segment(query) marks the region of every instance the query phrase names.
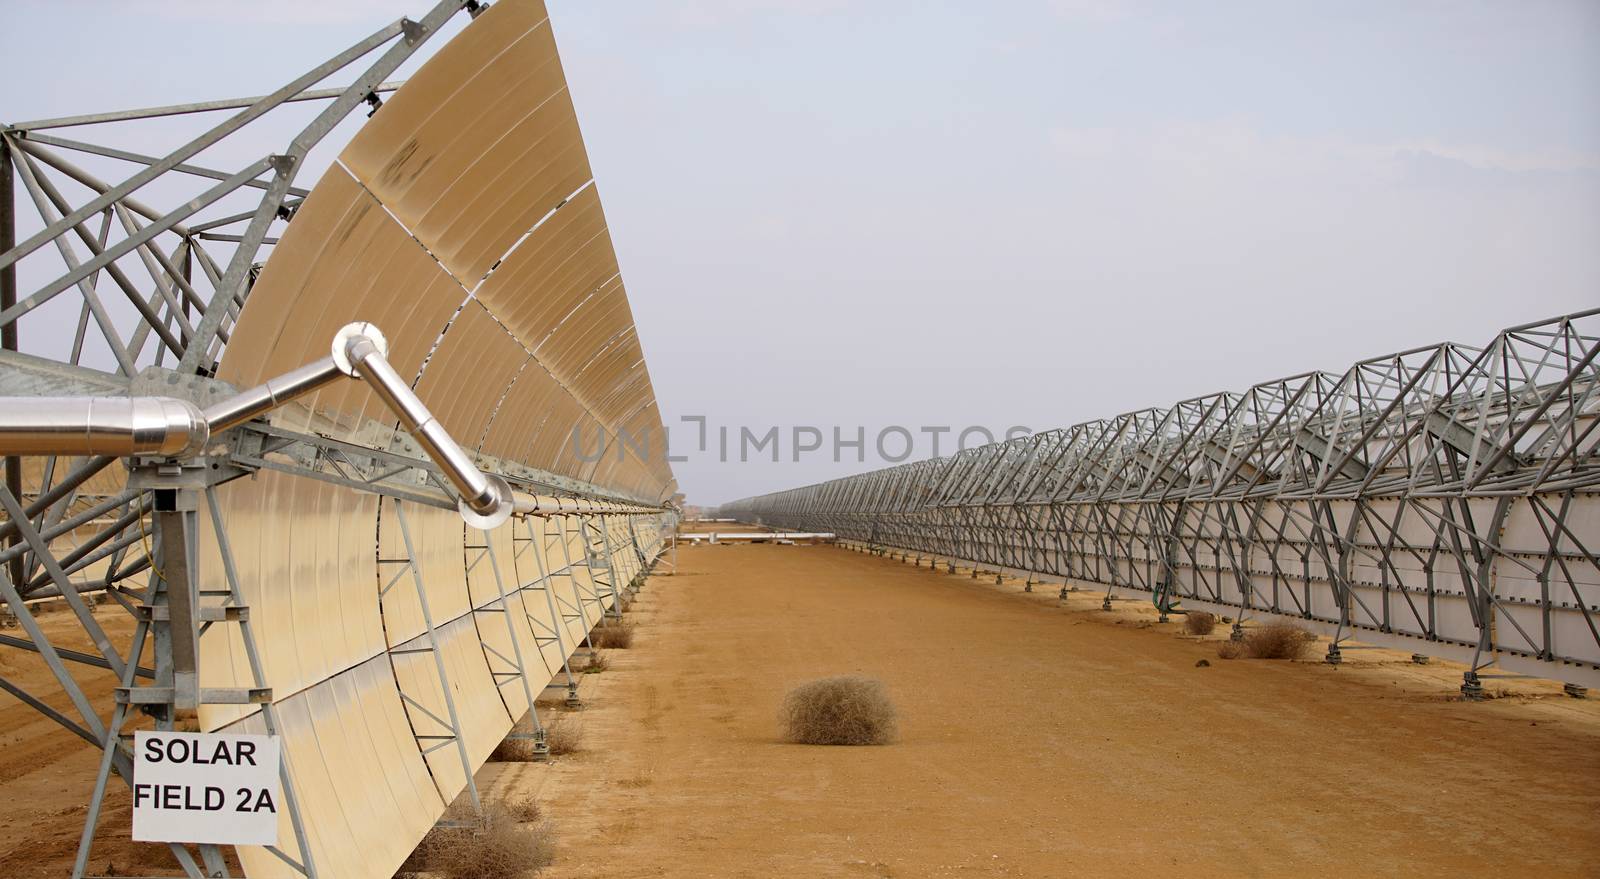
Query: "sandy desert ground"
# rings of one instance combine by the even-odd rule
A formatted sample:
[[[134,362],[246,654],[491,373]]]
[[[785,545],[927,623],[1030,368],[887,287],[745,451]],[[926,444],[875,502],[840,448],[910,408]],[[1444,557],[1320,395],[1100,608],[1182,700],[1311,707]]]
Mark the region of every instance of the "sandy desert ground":
[[[1155,624],[1146,604],[1101,613],[1097,595],[1057,602],[1054,594],[930,571],[836,547],[760,546],[683,547],[678,576],[652,578],[631,615],[640,625],[634,649],[611,652],[612,671],[586,677],[585,752],[548,765],[491,764],[499,796],[535,790],[559,826],[558,863],[549,875],[563,879],[666,876],[1280,876],[1596,875],[1600,865],[1600,703],[1567,699],[1549,682],[1518,682],[1506,697],[1479,704],[1455,701],[1460,669],[1412,665],[1404,655],[1351,650],[1347,664],[1217,659],[1214,647]],[[832,673],[866,673],[886,680],[901,710],[902,739],[887,747],[835,748],[786,745],[777,738],[776,709],[790,684]]]
[[[565,715],[583,729],[584,750],[548,763],[490,763],[479,775],[490,798],[537,797],[558,828],[556,879],[674,876],[1281,876],[1596,875],[1600,870],[1600,701],[1567,699],[1549,682],[1517,682],[1489,703],[1457,702],[1458,668],[1412,665],[1400,654],[1352,650],[1346,665],[1217,659],[1214,644],[1156,624],[1148,606],[1128,602],[1105,614],[1093,594],[1058,602],[1052,588],[1026,595],[1018,582],[950,575],[829,546],[731,545],[680,548],[678,575],[652,577],[628,616],[639,626],[633,649],[609,651],[610,670],[583,677],[584,710]],[[0,875],[24,879],[67,875],[96,754],[7,696],[0,696]],[[886,747],[833,748],[790,745],[779,741],[775,712],[789,685],[836,672],[882,677],[901,710],[901,740]],[[126,794],[115,788],[93,866],[152,874],[166,855],[129,849]],[[39,686],[42,670],[14,657],[8,675]],[[92,687],[110,687],[109,676],[89,674]]]
[[[58,879],[69,876],[101,752],[8,694],[0,693],[0,875],[12,879]],[[125,875],[177,873],[175,861],[162,847],[130,843],[131,804],[126,786],[115,780],[109,787],[90,872],[110,875],[107,866]],[[0,673],[70,717],[74,715],[70,701],[61,694],[44,663],[36,656],[7,647],[0,649]],[[55,611],[40,617],[41,624],[55,644],[83,651],[94,650],[70,612],[57,602]],[[117,682],[110,672],[75,664],[72,671],[92,702],[104,711],[111,703],[111,693]],[[130,615],[110,606],[97,614],[114,644],[127,645],[134,625]],[[131,724],[132,729],[151,728],[148,719],[140,717]],[[6,629],[5,635],[27,637],[20,629]],[[152,662],[148,650],[143,664]]]

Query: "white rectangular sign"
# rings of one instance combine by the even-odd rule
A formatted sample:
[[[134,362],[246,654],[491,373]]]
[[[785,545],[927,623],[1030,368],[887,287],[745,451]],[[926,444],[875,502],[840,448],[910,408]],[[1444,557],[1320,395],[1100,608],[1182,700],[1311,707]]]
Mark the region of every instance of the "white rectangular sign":
[[[279,738],[265,735],[140,731],[135,734],[132,839],[142,841],[274,845],[278,842],[278,814],[281,806]]]

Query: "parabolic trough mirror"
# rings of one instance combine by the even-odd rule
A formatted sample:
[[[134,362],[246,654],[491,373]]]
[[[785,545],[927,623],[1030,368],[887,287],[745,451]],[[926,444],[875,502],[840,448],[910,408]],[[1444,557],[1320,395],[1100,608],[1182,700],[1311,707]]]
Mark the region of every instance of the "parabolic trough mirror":
[[[478,799],[471,775],[516,724],[538,730],[531,702],[653,563],[677,511],[667,457],[626,441],[582,454],[576,436],[660,437],[661,419],[546,11],[539,1],[442,2],[417,20],[401,19],[266,97],[16,124],[3,130],[14,203],[37,208],[38,232],[1,241],[7,281],[0,423],[11,456],[1,594],[22,631],[6,645],[43,654],[73,709],[62,714],[8,681],[7,688],[104,753],[75,872],[85,872],[105,787],[132,778],[132,717],[153,714],[157,727],[281,741],[280,785],[252,787],[252,813],[272,802],[276,844],[236,847],[247,876],[390,877],[458,795]],[[146,156],[115,143],[118,126],[198,114],[226,118],[165,156]],[[97,650],[86,654],[53,644],[26,602],[64,598]],[[228,870],[219,842],[198,829],[188,838],[162,834],[191,876]],[[307,102],[315,114],[287,143],[251,141],[257,120]],[[146,789],[139,803],[209,810],[208,790]],[[88,663],[120,676],[114,699],[91,699],[73,671]],[[341,125],[355,133],[309,187],[300,171]],[[273,152],[228,171],[207,164],[220,143]],[[117,643],[94,608],[103,602],[136,618],[131,641]],[[433,53],[402,83],[388,79],[425,46]],[[85,159],[129,174],[109,183]],[[96,139],[67,136],[80,125]]]

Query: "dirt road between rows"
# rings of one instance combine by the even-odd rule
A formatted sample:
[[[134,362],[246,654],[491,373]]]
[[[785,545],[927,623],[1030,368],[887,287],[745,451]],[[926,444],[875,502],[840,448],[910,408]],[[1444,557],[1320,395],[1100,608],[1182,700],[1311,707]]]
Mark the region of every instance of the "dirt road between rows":
[[[668,876],[1307,876],[1597,875],[1600,865],[1600,705],[1562,697],[1546,682],[1484,704],[1454,701],[1460,670],[1409,665],[1398,654],[1373,654],[1337,669],[1315,661],[1218,660],[1214,643],[1188,638],[1134,606],[1102,614],[1097,596],[1062,602],[1009,581],[1001,586],[831,547],[761,546],[683,547],[677,576],[653,576],[630,617],[640,623],[634,649],[610,651],[611,670],[585,680],[584,752],[547,765],[491,765],[495,796],[536,794],[559,826],[559,863],[547,874],[562,879]],[[781,743],[775,713],[789,685],[838,672],[884,679],[900,708],[902,737],[891,746],[845,748]]]

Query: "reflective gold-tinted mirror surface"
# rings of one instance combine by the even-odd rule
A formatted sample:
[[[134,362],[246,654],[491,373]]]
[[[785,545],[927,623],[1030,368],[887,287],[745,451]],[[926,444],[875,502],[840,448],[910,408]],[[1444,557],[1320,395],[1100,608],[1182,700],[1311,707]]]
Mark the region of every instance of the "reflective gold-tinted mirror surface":
[[[389,360],[467,453],[587,482],[606,493],[655,504],[672,493],[657,406],[545,9],[539,0],[500,0],[445,45],[367,122],[301,205],[247,299],[218,375],[242,388],[324,356],[337,329],[354,320],[376,324],[389,340]],[[537,695],[661,544],[655,517],[585,516],[514,520],[488,532],[467,527],[456,512],[265,471],[217,489],[217,506],[251,614],[312,856],[323,877],[390,877],[503,736],[528,712],[528,692]],[[273,415],[276,423],[378,448],[401,448],[394,418],[362,383],[341,381]],[[235,628],[217,626],[202,639],[204,686],[243,686],[252,682],[248,659]],[[247,706],[209,706],[201,717],[205,729],[262,730],[263,716]],[[224,587],[217,529],[203,515],[202,588]],[[249,876],[291,876],[291,867],[266,850],[246,847],[240,855]],[[652,438],[653,456],[609,439],[620,429]],[[292,858],[303,857],[285,817],[279,846]]]

